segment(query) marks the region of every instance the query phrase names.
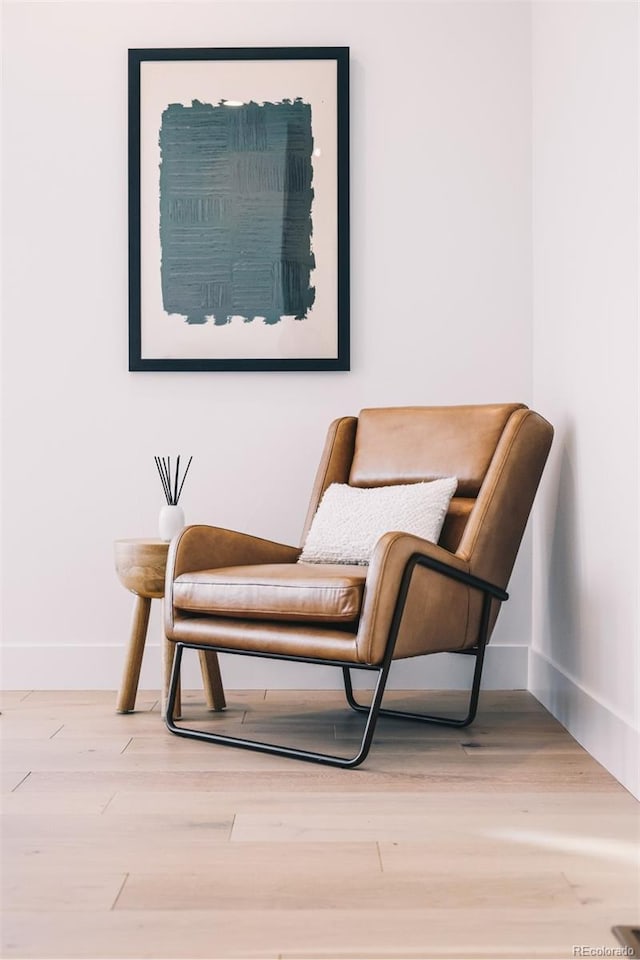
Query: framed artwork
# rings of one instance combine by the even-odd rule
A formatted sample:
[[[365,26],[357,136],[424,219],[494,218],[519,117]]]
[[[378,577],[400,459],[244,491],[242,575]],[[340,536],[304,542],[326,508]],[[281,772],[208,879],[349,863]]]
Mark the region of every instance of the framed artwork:
[[[349,370],[349,63],[347,47],[291,48],[129,49],[129,370],[145,370]]]

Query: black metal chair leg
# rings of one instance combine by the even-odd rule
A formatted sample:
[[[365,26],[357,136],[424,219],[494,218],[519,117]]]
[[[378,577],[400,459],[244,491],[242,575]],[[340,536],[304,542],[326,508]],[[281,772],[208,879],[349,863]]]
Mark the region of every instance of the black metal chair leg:
[[[485,595],[482,612],[478,643],[476,648],[471,649],[467,652],[476,657],[476,661],[467,713],[463,718],[454,718],[435,715],[423,714],[380,708],[378,712],[379,716],[418,721],[446,726],[461,727],[468,726],[475,718],[477,711],[488,629],[491,604],[491,598]],[[358,702],[354,696],[349,667],[343,667],[343,675],[346,699],[350,707],[357,712],[367,712],[370,708]]]
[[[470,724],[475,718],[477,712],[484,654],[484,649],[475,651],[476,661],[467,714],[461,718],[454,718],[436,715],[422,714],[382,708],[378,712],[379,716],[418,721],[435,724],[458,727],[464,727]],[[354,695],[349,668],[344,667],[343,672],[346,698],[350,707],[357,712],[367,712],[370,708],[365,705],[358,703]]]
[[[180,668],[184,644],[177,642],[171,678],[165,722],[170,732],[183,737],[200,740],[313,762],[345,768],[353,768],[361,764],[368,755],[372,742],[388,675],[390,664],[386,662],[377,672],[377,679],[371,706],[360,708],[368,714],[359,750],[353,757],[348,758],[305,750],[199,730],[177,725],[173,718],[176,697],[178,688]]]

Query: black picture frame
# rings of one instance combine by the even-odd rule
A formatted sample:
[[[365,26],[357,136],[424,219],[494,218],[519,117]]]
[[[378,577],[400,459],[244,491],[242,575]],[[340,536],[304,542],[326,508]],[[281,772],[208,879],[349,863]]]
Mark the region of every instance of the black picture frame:
[[[129,371],[340,371],[350,370],[349,299],[349,47],[272,47],[268,48],[158,48],[128,50],[129,170]]]

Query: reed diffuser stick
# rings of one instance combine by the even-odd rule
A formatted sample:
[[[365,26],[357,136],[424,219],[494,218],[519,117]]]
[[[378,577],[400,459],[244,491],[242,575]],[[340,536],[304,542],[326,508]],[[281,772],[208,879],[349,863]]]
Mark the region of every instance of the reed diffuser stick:
[[[170,504],[171,499],[169,490],[166,479],[160,460],[160,458],[156,456],[154,458],[156,465],[161,481],[163,488],[164,493],[167,504]]]
[[[177,462],[175,475],[174,494],[174,503],[177,504],[178,502],[178,479],[180,463],[180,454],[177,457]]]
[[[176,503],[177,503],[181,494],[183,486],[193,458],[191,455],[185,471],[181,484],[176,497]]]

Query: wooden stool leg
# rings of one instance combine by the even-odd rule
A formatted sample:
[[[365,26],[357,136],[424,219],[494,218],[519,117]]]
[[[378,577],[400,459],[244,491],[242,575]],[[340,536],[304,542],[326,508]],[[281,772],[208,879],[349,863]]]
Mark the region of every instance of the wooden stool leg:
[[[131,632],[123,676],[116,707],[118,713],[126,713],[134,710],[149,619],[151,600],[145,597],[136,596],[135,601]]]
[[[173,664],[175,656],[175,644],[164,636],[163,643],[163,687],[161,705],[161,714],[164,719],[166,716],[166,708]],[[179,683],[175,703],[175,709],[173,719],[176,720],[181,719],[181,689]]]
[[[226,702],[217,653],[214,651],[204,651],[200,650],[199,655],[204,690],[209,709],[220,711],[226,708]]]

